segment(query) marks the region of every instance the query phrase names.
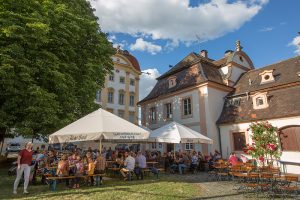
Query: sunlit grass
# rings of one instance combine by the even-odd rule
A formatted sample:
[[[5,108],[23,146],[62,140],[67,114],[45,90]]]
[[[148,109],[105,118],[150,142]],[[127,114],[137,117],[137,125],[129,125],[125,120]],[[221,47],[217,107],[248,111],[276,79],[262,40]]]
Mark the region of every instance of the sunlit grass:
[[[136,180],[128,182],[119,179],[115,179],[104,181],[104,185],[97,187],[83,187],[79,189],[67,189],[64,183],[59,184],[56,192],[50,191],[48,185],[30,185],[29,189],[30,195],[22,195],[22,186],[20,186],[17,195],[13,195],[12,192],[13,182],[15,177],[9,177],[7,174],[7,168],[0,168],[0,174],[1,178],[0,185],[0,199],[10,199],[14,198],[19,199],[45,199],[49,200],[54,199],[58,200],[65,199],[115,199],[141,199],[145,200],[160,199],[185,199],[194,198],[199,195],[200,189],[194,184],[185,182],[181,182],[179,178],[177,178],[165,175],[160,176],[160,180],[155,177],[147,177],[146,180]]]

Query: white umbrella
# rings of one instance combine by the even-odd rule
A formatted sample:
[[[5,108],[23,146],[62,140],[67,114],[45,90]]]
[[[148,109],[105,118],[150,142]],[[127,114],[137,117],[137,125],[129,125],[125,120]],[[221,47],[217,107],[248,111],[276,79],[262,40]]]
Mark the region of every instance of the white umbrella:
[[[155,142],[172,143],[203,143],[212,144],[213,140],[189,128],[176,122],[172,122],[155,130],[151,132],[150,136],[149,137],[149,141]]]
[[[52,134],[49,137],[49,143],[59,143],[72,142],[85,141],[100,140],[100,148],[101,146],[101,141],[104,140],[113,141],[113,140],[126,142],[129,141],[135,141],[148,139],[149,135],[149,132],[107,111],[100,108],[97,110],[74,122]]]

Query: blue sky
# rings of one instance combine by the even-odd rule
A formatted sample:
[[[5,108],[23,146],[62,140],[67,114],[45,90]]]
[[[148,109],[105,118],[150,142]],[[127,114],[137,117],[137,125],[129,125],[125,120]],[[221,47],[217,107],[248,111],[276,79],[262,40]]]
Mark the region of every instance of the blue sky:
[[[103,31],[109,33],[111,41],[116,45],[120,44],[122,48],[130,51],[138,60],[141,66],[142,70],[149,70],[156,75],[164,73],[169,69],[169,65],[174,65],[191,52],[198,52],[202,49],[207,49],[209,58],[218,59],[222,58],[226,50],[235,48],[235,41],[240,40],[245,52],[250,56],[256,68],[264,66],[295,56],[299,53],[295,44],[300,40],[300,25],[299,21],[300,17],[300,0],[243,0],[243,1],[231,0],[114,0],[109,1],[103,0],[98,0],[91,3],[96,9],[95,13],[99,18],[99,22]]]

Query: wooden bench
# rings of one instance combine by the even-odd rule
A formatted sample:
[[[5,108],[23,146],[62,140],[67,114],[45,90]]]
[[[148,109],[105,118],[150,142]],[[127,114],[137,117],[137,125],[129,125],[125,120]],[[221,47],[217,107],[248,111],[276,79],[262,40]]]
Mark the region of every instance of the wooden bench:
[[[69,176],[48,176],[47,175],[46,180],[52,181],[49,184],[50,188],[52,191],[56,191],[57,180],[64,180],[68,179],[83,178],[93,177],[100,176],[106,176],[106,174],[104,173],[102,174],[94,174],[90,175],[74,176],[75,175]]]

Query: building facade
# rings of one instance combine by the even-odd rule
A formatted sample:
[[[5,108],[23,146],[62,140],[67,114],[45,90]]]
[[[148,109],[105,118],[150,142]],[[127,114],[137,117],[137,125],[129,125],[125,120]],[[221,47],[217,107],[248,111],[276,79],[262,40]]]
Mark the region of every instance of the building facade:
[[[247,144],[251,144],[251,132],[248,128],[251,122],[258,121],[268,121],[279,129],[278,134],[278,139],[281,146],[282,154],[280,160],[290,162],[300,162],[300,56],[258,69],[250,71],[242,75],[234,87],[234,92],[227,95],[224,104],[222,113],[217,122],[220,129],[222,152],[223,157],[228,157],[231,152],[243,153],[243,149]],[[300,166],[288,165],[286,167],[287,172],[296,173],[300,173]]]
[[[107,75],[105,79],[105,84],[103,89],[98,91],[96,97],[96,103],[99,103],[103,109],[104,109],[135,124],[138,124],[138,110],[137,103],[139,99],[139,83],[141,72],[140,68],[139,63],[135,57],[130,54],[127,50],[122,50],[118,47],[116,53],[112,58],[114,65],[114,70],[112,70],[111,74]]]
[[[199,53],[191,53],[182,60],[163,75],[157,78],[158,82],[148,96],[139,102],[142,114],[142,125],[153,130],[162,126],[172,121],[175,121],[191,128],[214,140],[214,145],[194,144],[177,144],[174,150],[194,150],[201,151],[206,154],[215,150],[220,150],[220,134],[216,122],[221,114],[225,96],[234,90],[233,86],[239,78],[241,74],[253,69],[253,65],[246,53],[241,50],[240,42],[236,43],[236,51],[226,51],[223,58],[217,60],[213,60],[208,57],[207,51],[203,50]],[[173,150],[173,144],[152,144],[148,147],[158,149],[164,152]]]

